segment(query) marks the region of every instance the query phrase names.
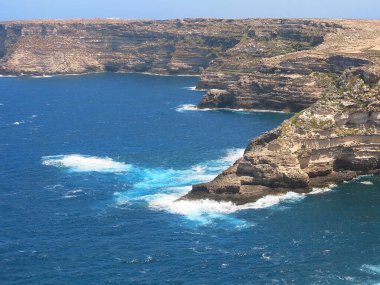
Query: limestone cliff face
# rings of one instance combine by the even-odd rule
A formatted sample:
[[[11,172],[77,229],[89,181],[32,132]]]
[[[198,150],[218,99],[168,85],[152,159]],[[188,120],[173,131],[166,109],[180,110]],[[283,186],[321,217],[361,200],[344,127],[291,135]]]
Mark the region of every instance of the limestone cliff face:
[[[220,88],[220,82],[211,82],[212,71],[221,70],[226,73],[237,68],[242,72],[252,72],[255,68],[255,62],[264,57],[271,57],[299,50],[307,50],[322,43],[325,35],[335,31],[340,27],[339,24],[306,20],[227,20],[205,19],[186,19],[182,20],[152,21],[104,20],[30,21],[8,22],[0,22],[0,74],[60,74],[105,71],[148,72],[163,74],[199,74],[212,63],[212,67],[200,84],[206,87],[214,85]],[[240,62],[248,60],[244,65],[229,64],[236,61]],[[224,62],[230,59],[229,63],[219,67],[221,61]],[[223,77],[223,85],[227,82]]]
[[[238,61],[240,51],[244,52],[249,44],[241,43],[225,53],[218,62],[214,61],[202,74],[199,87],[214,88],[206,94],[199,106],[203,108],[236,108],[302,111],[276,129],[252,141],[247,148],[243,157],[211,182],[192,186],[193,190],[184,198],[190,199],[209,198],[217,200],[227,200],[242,203],[254,201],[268,194],[280,194],[291,190],[297,192],[309,192],[314,187],[320,187],[350,179],[362,174],[379,173],[380,169],[380,21],[333,21],[342,26],[325,35],[323,42],[307,50],[260,57],[255,52],[244,55],[246,60]]]
[[[252,202],[268,194],[279,194],[291,190],[297,192],[309,192],[312,187],[321,187],[351,179],[361,174],[380,173],[380,84],[367,76],[363,77],[364,70],[360,69],[355,69],[345,72],[341,77],[335,79],[335,83],[318,102],[283,123],[280,127],[261,136],[250,143],[241,159],[211,182],[192,186],[193,190],[185,198],[209,198],[219,200],[230,200],[240,203]]]
[[[0,23],[0,72],[4,74],[28,74],[39,75],[43,74],[76,73],[106,71],[146,72],[165,74],[199,74],[202,69],[206,68],[216,52],[222,52],[232,47],[240,40],[244,22],[230,22],[223,20],[211,20],[196,19],[192,20],[154,21],[104,20],[89,20],[6,22]]]
[[[253,72],[238,73],[234,79],[228,79],[225,82],[223,76],[219,75],[219,80],[224,83],[220,86],[215,82],[205,82],[209,75],[211,68],[206,70],[202,75],[199,85],[203,88],[206,86],[211,86],[218,89],[211,89],[203,98],[199,105],[200,108],[234,108],[274,110],[290,112],[297,112],[306,108],[317,101],[322,95],[331,82],[329,75],[333,74],[337,76],[343,73],[346,69],[370,65],[373,63],[368,60],[340,55],[334,55],[322,57],[305,56],[301,58],[294,54],[294,57],[282,59],[277,64],[270,64],[262,63],[256,67],[258,69]],[[218,88],[222,88],[223,92]]]
[[[371,66],[378,70],[380,49],[379,45],[380,33],[380,21],[336,21],[332,23],[317,21],[313,30],[308,26],[297,26],[298,35],[289,32],[282,34],[276,32],[265,34],[266,41],[262,40],[263,35],[242,41],[215,60],[209,66],[202,74],[198,87],[204,89],[212,89],[199,104],[199,108],[231,108],[264,109],[296,112],[308,107],[319,99],[324,93],[329,83],[321,79],[321,75],[340,75],[347,69],[367,66]],[[295,24],[291,21],[285,28]],[[270,25],[270,30],[275,30]]]
[[[164,21],[90,20],[0,22],[0,74],[31,75],[65,74],[110,71],[135,72],[148,72],[162,74],[201,74],[198,88],[209,90],[200,103],[198,108],[230,108],[263,109],[300,112],[277,128],[252,141],[241,159],[211,182],[194,186],[185,199],[209,198],[243,203],[256,200],[267,194],[277,194],[289,191],[308,192],[313,187],[353,178],[359,174],[378,173],[380,166],[380,102],[379,93],[380,65],[380,21],[350,20],[254,19],[239,20],[185,19]]]

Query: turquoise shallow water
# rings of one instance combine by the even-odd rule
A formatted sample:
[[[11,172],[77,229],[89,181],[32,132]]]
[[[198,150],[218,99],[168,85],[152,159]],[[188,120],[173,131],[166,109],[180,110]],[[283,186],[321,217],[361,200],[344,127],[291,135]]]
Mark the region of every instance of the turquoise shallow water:
[[[375,284],[380,282],[380,197],[378,177],[366,177],[306,196],[289,194],[283,199],[268,197],[250,205],[238,207],[229,203],[203,202],[175,202],[178,197],[189,190],[191,184],[209,180],[239,157],[250,138],[275,127],[290,116],[285,114],[220,111],[194,111],[192,105],[198,102],[203,93],[191,90],[197,81],[197,77],[165,77],[129,74],[97,74],[81,76],[64,76],[48,78],[0,78],[0,284]]]

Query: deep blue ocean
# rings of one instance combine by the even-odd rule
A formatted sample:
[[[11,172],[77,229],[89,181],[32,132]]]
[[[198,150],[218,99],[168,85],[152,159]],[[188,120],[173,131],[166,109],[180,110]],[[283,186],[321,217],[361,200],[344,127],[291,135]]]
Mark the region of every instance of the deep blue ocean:
[[[290,193],[283,197],[266,197],[255,203],[239,207],[229,203],[175,201],[190,189],[193,183],[210,180],[238,158],[251,138],[279,125],[290,114],[235,111],[197,111],[194,107],[204,92],[193,90],[199,78],[106,73],[80,76],[60,76],[48,78],[0,78],[0,284],[307,284],[380,284],[380,181],[378,177],[365,177],[327,189],[318,189],[306,196]]]

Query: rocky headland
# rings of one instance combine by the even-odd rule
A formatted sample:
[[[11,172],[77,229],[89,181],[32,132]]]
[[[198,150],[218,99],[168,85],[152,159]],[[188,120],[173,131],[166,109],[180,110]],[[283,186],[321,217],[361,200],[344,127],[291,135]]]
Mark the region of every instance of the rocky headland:
[[[253,202],[266,195],[284,194],[289,191],[300,193],[310,193],[314,187],[326,187],[333,184],[353,179],[359,175],[380,173],[380,87],[378,83],[374,84],[363,76],[361,70],[346,72],[335,79],[335,84],[315,103],[305,110],[298,113],[275,129],[251,141],[245,151],[244,156],[212,181],[208,183],[194,185],[192,191],[185,197],[192,199],[202,199],[207,198],[232,201],[238,204]]]
[[[183,199],[205,199],[226,200],[241,204],[254,201],[268,194],[274,195],[292,191],[303,193],[310,192],[313,187],[321,187],[353,178],[359,175],[380,173],[380,20],[358,20],[251,19],[239,20],[190,19],[159,21],[105,20],[98,19],[57,21],[46,20],[32,21],[0,22],[0,75],[46,75],[97,72],[143,72],[178,75],[185,74],[201,75],[197,88],[209,90],[197,107],[202,108],[218,108],[272,110],[298,113],[277,128],[251,141],[242,158],[212,181],[194,186],[192,191]]]

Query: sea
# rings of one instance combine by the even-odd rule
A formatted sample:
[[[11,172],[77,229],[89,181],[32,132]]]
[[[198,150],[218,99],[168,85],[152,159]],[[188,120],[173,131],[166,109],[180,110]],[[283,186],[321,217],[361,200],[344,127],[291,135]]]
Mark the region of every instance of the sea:
[[[240,157],[251,139],[278,126],[292,114],[238,110],[199,110],[195,107],[205,92],[194,90],[199,78],[188,76],[158,76],[142,74],[102,74],[44,77],[0,77],[0,284],[200,284],[380,284],[380,178],[375,176],[364,176],[349,182],[313,191],[311,195],[289,193],[283,196],[267,196],[254,203],[239,206],[228,202],[177,200],[191,189],[192,184],[210,180]]]

